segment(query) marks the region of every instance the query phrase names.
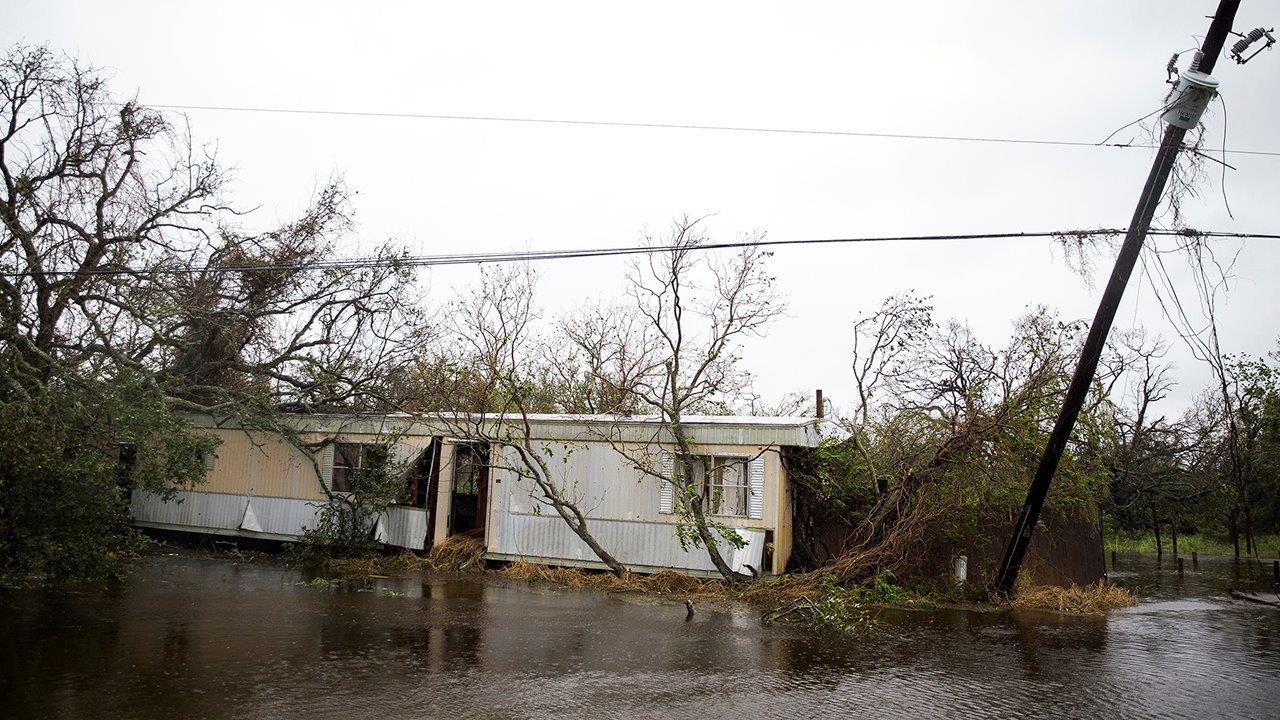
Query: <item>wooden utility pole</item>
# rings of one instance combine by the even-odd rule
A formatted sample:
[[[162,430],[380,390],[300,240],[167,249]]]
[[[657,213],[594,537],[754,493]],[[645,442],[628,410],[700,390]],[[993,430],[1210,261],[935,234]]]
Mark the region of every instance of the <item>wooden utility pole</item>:
[[[1187,129],[1173,124],[1167,124],[1157,155],[1143,189],[1109,280],[1093,320],[1061,409],[1049,438],[1002,559],[996,579],[996,592],[1006,594],[1012,590],[1054,476],[1091,385],[1110,329],[1154,215],[1163,195],[1168,177],[1182,148]],[[1231,30],[1241,0],[1221,0],[1201,48],[1202,57],[1192,69],[1208,75],[1213,69]]]

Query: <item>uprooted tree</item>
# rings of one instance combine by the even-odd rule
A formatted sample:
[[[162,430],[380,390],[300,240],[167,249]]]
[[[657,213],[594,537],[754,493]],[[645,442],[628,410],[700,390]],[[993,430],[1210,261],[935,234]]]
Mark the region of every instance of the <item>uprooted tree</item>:
[[[387,383],[421,327],[411,298],[412,276],[389,247],[378,251],[387,262],[357,267],[330,264],[337,241],[350,230],[346,193],[338,182],[323,188],[302,217],[267,233],[239,229],[240,214],[224,198],[228,179],[214,158],[162,115],[132,102],[114,103],[100,72],[55,55],[46,48],[17,46],[0,59],[0,408],[5,417],[6,460],[0,472],[0,573],[92,576],[110,569],[129,535],[123,508],[130,486],[158,491],[196,482],[202,477],[201,454],[212,450],[211,438],[191,435],[183,412],[238,419],[245,427],[282,432],[303,446],[278,409],[359,408],[382,403]]]
[[[1010,342],[996,349],[977,340],[968,327],[954,322],[939,324],[932,321],[932,307],[918,297],[893,297],[854,327],[860,336],[853,364],[859,396],[853,417],[845,418],[847,438],[831,440],[809,457],[789,459],[797,510],[796,555],[811,566],[828,560],[825,572],[851,583],[866,582],[887,570],[903,581],[926,586],[948,576],[950,558],[981,540],[985,528],[1001,527],[1018,505],[1026,477],[1058,408],[1056,403],[1070,376],[1071,362],[1082,328],[1078,323],[1062,323],[1044,309],[1033,309],[1017,323]],[[1106,473],[1093,454],[1080,449],[1092,446],[1093,435],[1104,432],[1102,407],[1109,382],[1126,366],[1122,355],[1113,353],[1078,426],[1077,439],[1063,463],[1052,506],[1065,512],[1095,512],[1088,505],[1106,483]],[[816,527],[805,519],[815,513],[846,527],[835,547],[816,552]]]

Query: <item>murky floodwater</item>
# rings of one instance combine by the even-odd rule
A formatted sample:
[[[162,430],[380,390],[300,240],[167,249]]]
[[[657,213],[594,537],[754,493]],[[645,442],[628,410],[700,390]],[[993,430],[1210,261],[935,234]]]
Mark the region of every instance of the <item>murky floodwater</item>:
[[[560,717],[615,718],[1002,717],[1142,718],[1161,717],[1280,718],[1280,610],[1229,601],[1223,588],[1252,586],[1248,570],[1221,560],[1201,562],[1201,569],[1155,574],[1152,560],[1122,559],[1114,580],[1131,585],[1145,603],[1104,619],[950,611],[885,613],[875,632],[840,638],[793,627],[762,626],[755,615],[702,612],[686,623],[684,607],[646,604],[583,592],[526,590],[468,583],[383,580],[368,588],[307,586],[304,576],[285,568],[185,556],[151,558],[116,589],[9,591],[0,598],[0,717],[9,718],[493,718]]]

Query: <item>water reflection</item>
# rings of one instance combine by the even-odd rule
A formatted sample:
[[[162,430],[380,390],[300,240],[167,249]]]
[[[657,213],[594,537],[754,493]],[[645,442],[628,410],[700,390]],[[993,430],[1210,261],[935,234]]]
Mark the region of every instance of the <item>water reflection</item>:
[[[185,557],[152,558],[124,583],[114,587],[11,592],[0,599],[0,708],[11,718],[152,717],[463,718],[583,717],[728,718],[1007,716],[1068,717],[1263,717],[1274,714],[1280,654],[1280,612],[1225,599],[1226,587],[1253,588],[1266,580],[1246,565],[1206,558],[1180,575],[1147,559],[1121,558],[1111,577],[1144,597],[1144,605],[1103,618],[1074,618],[1049,613],[883,612],[874,631],[851,636],[761,625],[754,614],[701,611],[688,622],[683,608],[581,592],[498,587],[479,583],[389,579],[327,586],[286,568]]]

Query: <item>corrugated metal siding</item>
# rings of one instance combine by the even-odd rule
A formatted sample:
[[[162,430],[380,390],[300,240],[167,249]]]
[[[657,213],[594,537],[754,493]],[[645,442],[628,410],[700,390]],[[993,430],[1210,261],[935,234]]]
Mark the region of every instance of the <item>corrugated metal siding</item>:
[[[425,541],[429,525],[429,514],[426,509],[406,506],[389,506],[382,522],[383,535],[381,539],[384,543],[398,547],[421,550],[425,548]]]
[[[676,531],[677,516],[660,513],[663,481],[637,470],[611,446],[604,443],[585,443],[574,446],[552,445],[544,456],[551,474],[589,517],[589,529],[603,547],[625,564],[703,572],[715,572],[703,548],[682,549]],[[515,463],[514,453],[495,449],[487,537],[488,551],[495,556],[535,558],[546,562],[567,561],[576,564],[596,564],[597,557],[568,527],[560,517],[541,505],[530,495],[537,492],[531,482],[502,467]],[[776,491],[780,465],[763,455],[766,519],[716,518],[740,532],[749,545],[736,551],[723,542],[721,551],[734,568],[744,573],[747,564],[764,573],[773,569],[760,567],[765,529],[772,527],[776,502],[768,496]],[[704,448],[708,452],[722,452],[723,448]]]
[[[208,429],[223,440],[208,482],[198,489],[211,492],[183,492],[190,503],[161,504],[148,500],[139,504],[136,516],[141,522],[238,532],[248,497],[255,497],[254,513],[264,531],[292,536],[314,523],[315,512],[326,498],[310,456],[282,441],[229,428]],[[660,513],[663,481],[639,471],[608,442],[549,440],[537,444],[551,449],[547,459],[552,476],[594,522],[610,521],[652,523],[664,544],[674,540],[675,515]],[[742,425],[720,422],[691,425],[700,454],[760,458],[764,468],[762,508],[751,507],[752,518],[716,518],[737,530],[778,529],[775,546],[784,561],[789,549],[789,504],[783,503],[782,470],[776,447],[787,443],[807,444],[817,427],[814,423]],[[505,516],[531,515],[537,504],[529,495],[532,483],[496,466],[491,474],[488,532],[491,552],[507,546],[502,533],[512,529]],[[373,433],[404,431],[391,419],[299,418],[299,423],[310,429],[326,427],[337,435],[307,435],[311,442],[329,438],[355,442],[376,442],[383,438]],[[535,436],[598,437],[601,425],[558,418],[535,425]],[[399,437],[395,457],[407,460],[429,444],[439,429],[420,424],[407,429],[431,431]],[[654,438],[655,424],[612,425],[635,433],[637,441],[628,443],[628,451],[669,452],[670,446],[637,442]],[[446,443],[437,502],[449,508],[451,446]],[[392,530],[389,518],[384,533],[404,533],[405,547],[422,548],[416,526]],[[436,540],[443,539],[447,511],[434,518],[420,517],[426,528],[435,525]],[[663,556],[641,565],[668,566],[670,547],[664,545]],[[620,532],[618,543],[647,542],[643,537]],[[503,453],[495,447],[495,462],[502,466]],[[327,468],[328,454],[322,450],[318,461]],[[195,500],[202,496],[224,496],[220,498]],[[703,552],[691,554],[701,562]],[[620,557],[631,550],[620,547]],[[792,431],[805,436],[787,436]]]
[[[639,470],[607,443],[593,442],[574,445],[547,442],[543,455],[550,473],[560,487],[593,519],[638,520],[675,523],[676,516],[662,512],[663,487],[670,484]],[[494,464],[490,506],[491,514],[507,512],[531,514],[538,503],[530,496],[537,491],[530,480],[521,480],[513,470],[519,463],[514,450],[494,448],[492,460]],[[776,514],[778,486],[781,466],[776,453],[767,453],[757,459],[763,463],[763,504],[760,519],[738,518],[716,518],[731,526],[773,528]],[[763,449],[728,446],[700,446],[699,451],[707,454],[749,457]],[[667,457],[669,453],[661,452],[659,457]]]
[[[168,503],[158,495],[136,490],[131,496],[131,515],[135,522],[201,531],[230,531],[251,536],[255,533],[239,529],[250,501],[262,533],[279,536],[295,537],[314,526],[322,503],[302,499],[257,497],[240,494],[232,494],[180,491]]]
[[[593,536],[623,564],[662,567],[714,574],[715,570],[704,548],[682,548],[673,524],[592,519],[588,526]],[[586,544],[572,532],[558,515],[503,514],[497,531],[498,543],[490,545],[490,553],[494,555],[529,558],[547,561],[566,560],[578,564],[598,564],[598,559]],[[759,570],[765,531],[744,529],[738,531],[748,543],[743,549],[735,550],[725,543],[720,546],[725,558],[736,571],[747,573],[746,564]]]
[[[232,429],[201,430],[215,434],[222,441],[216,451],[212,469],[197,489],[207,492],[326,500],[322,482],[327,483],[331,473],[333,454],[332,442],[316,452],[315,464],[307,454],[278,437]],[[394,444],[393,455],[397,462],[410,463],[432,440],[428,437],[405,437]],[[343,433],[336,437],[340,441],[363,442],[379,442],[378,436]],[[323,440],[323,435],[307,438],[316,441]],[[320,473],[317,477],[316,463]]]
[[[131,517],[138,523],[184,529],[196,532],[217,532],[221,534],[268,535],[284,538],[296,538],[315,525],[324,502],[286,498],[273,498],[234,494],[181,491],[168,503],[156,494],[136,491],[131,496]],[[380,539],[389,545],[424,550],[429,517],[425,509],[403,506],[391,506],[381,520]],[[254,530],[243,522],[250,508],[258,529]]]
[[[215,458],[212,469],[198,488],[206,492],[323,500],[325,496],[309,457],[276,436],[231,429],[208,430],[219,438],[220,444],[215,450]]]

